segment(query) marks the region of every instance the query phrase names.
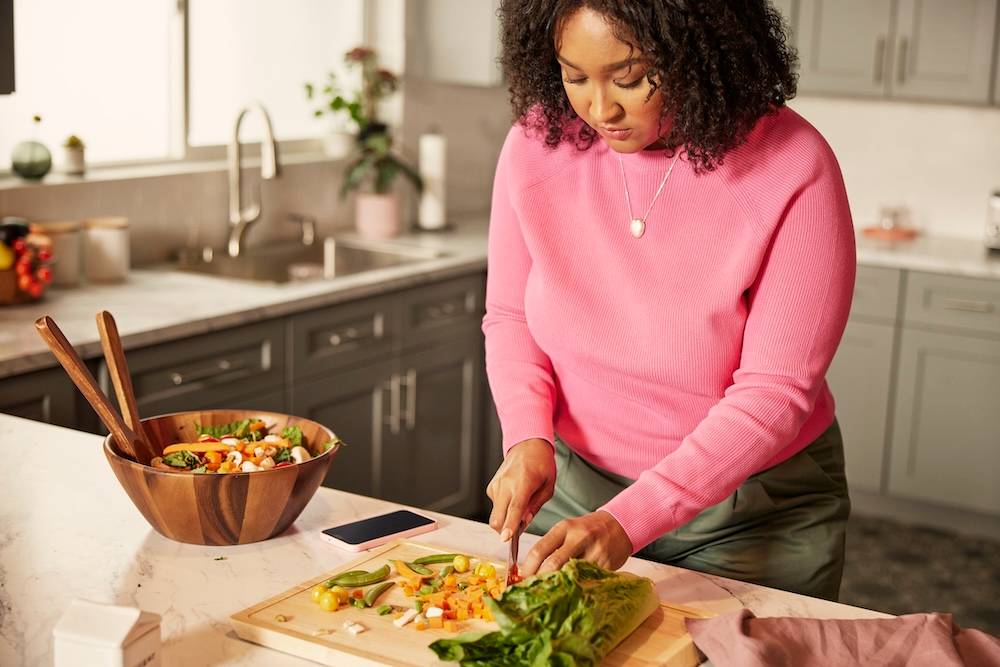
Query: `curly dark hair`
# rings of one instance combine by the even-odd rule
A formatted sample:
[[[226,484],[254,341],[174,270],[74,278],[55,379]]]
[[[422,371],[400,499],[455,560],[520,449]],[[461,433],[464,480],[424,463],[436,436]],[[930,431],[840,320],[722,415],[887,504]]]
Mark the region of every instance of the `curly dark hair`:
[[[615,36],[651,61],[646,77],[652,87],[650,97],[662,85],[664,104],[662,115],[672,120],[672,129],[664,139],[671,152],[681,147],[696,169],[709,171],[720,165],[726,152],[742,143],[759,118],[775,111],[795,95],[797,58],[780,15],[767,0],[502,0],[500,7],[502,54],[500,60],[506,75],[515,119],[525,126],[542,132],[550,149],[570,140],[585,151],[599,135],[587,124],[566,122],[577,118],[566,96],[556,56],[556,37],[566,19],[585,6],[607,18]],[[528,113],[536,106],[542,113]]]

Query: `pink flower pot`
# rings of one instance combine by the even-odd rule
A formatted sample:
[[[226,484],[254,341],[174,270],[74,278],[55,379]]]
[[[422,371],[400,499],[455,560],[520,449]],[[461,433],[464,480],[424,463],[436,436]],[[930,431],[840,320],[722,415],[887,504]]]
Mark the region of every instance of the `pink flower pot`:
[[[400,230],[400,216],[398,199],[395,193],[382,194],[366,193],[357,193],[356,198],[356,227],[360,237],[368,239],[387,239],[398,235]]]

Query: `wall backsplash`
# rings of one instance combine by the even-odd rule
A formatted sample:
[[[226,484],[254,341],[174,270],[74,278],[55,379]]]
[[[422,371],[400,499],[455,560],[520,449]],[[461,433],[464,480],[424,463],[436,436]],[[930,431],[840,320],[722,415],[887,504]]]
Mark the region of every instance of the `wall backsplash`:
[[[843,170],[856,226],[861,227],[874,223],[880,206],[909,206],[914,224],[935,235],[982,239],[989,193],[1000,186],[1000,109],[802,96],[790,104],[822,132],[836,152]],[[437,126],[448,138],[448,211],[453,214],[488,211],[496,160],[511,120],[506,89],[456,86],[410,79],[405,82],[404,149],[414,156],[419,134]]]
[[[95,181],[55,185],[36,185],[0,190],[0,215],[17,215],[33,220],[71,220],[94,216],[123,215],[130,219],[132,263],[134,267],[165,262],[181,246],[223,247],[227,239],[228,199],[227,173],[223,171],[198,173],[123,180]],[[283,164],[280,178],[262,183],[263,215],[247,232],[247,244],[252,245],[275,239],[294,238],[300,233],[298,226],[287,221],[289,212],[316,216],[321,235],[352,225],[351,199],[341,202],[337,196],[342,170],[340,163],[324,161],[305,164]],[[246,169],[243,176],[244,192],[254,191],[260,181],[257,169]]]
[[[931,234],[978,239],[983,238],[989,192],[1000,187],[1000,108],[990,108],[810,97],[803,97],[792,101],[791,106],[813,124],[825,136],[837,155],[844,175],[855,223],[858,227],[873,223],[881,205],[904,205],[909,207],[916,225]]]

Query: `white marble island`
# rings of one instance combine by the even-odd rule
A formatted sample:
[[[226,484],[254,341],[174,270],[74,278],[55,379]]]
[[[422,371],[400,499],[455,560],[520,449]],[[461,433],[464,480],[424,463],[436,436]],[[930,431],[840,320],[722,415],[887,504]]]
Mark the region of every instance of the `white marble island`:
[[[204,547],[171,542],[152,531],[116,481],[101,452],[102,437],[0,414],[0,447],[4,453],[5,473],[0,492],[0,665],[47,665],[52,663],[52,628],[74,597],[133,606],[161,614],[164,665],[310,665],[314,663],[245,642],[234,635],[228,620],[231,614],[357,558],[319,539],[319,531],[334,524],[397,507],[390,503],[321,488],[291,529],[280,537],[260,543],[229,547]],[[747,606],[757,614],[845,618],[884,616],[878,613],[633,559],[625,567],[655,580],[661,599],[720,612]],[[488,525],[438,514],[440,529],[416,539],[450,549],[503,559],[506,551]],[[526,535],[522,552],[536,539]]]

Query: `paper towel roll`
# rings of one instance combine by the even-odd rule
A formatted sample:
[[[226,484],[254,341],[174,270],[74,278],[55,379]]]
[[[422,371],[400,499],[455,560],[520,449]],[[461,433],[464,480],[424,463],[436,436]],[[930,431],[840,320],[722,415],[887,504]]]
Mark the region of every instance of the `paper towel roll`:
[[[424,188],[420,199],[418,213],[418,227],[427,230],[436,230],[444,228],[447,224],[445,195],[446,139],[442,134],[429,133],[419,136],[419,172],[423,180]]]

